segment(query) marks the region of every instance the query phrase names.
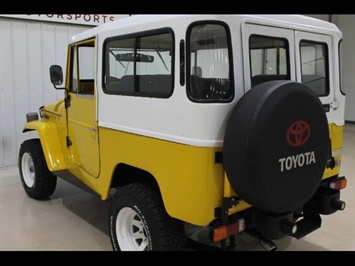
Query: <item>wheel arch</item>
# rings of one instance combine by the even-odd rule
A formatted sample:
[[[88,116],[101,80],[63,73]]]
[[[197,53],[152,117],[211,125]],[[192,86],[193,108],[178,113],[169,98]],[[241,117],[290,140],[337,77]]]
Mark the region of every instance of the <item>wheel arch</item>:
[[[57,127],[53,122],[49,121],[44,122],[37,120],[29,122],[25,125],[22,131],[23,133],[31,131],[37,131],[43,151],[48,168],[51,172],[66,169],[68,168],[68,163],[65,159],[65,151],[62,149],[58,132]]]
[[[153,183],[158,188],[160,193],[160,191],[159,186],[157,181],[153,175],[147,171],[128,164],[123,163],[119,163],[115,168],[114,172],[112,177],[111,188],[122,186],[133,183],[148,182]]]

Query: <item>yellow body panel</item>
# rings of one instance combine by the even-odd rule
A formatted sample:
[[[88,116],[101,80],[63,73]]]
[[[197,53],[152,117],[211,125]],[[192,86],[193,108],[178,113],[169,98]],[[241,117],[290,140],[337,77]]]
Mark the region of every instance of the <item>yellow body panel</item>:
[[[236,195],[229,182],[222,165],[214,162],[215,158],[215,152],[219,152],[223,148],[201,148],[184,145],[117,131],[111,129],[101,128],[100,131],[101,142],[102,170],[102,176],[111,176],[116,165],[120,163],[124,163],[147,171],[155,177],[159,185],[167,212],[172,216],[191,223],[202,226],[207,224],[214,219],[214,209],[221,206],[222,197],[228,197]],[[332,138],[332,149],[340,149],[342,144],[342,126],[337,126],[333,124],[329,126]],[[252,206],[247,203],[242,201],[229,210],[229,214],[236,213]],[[323,179],[335,175],[339,173],[339,166],[332,169],[326,168]],[[103,186],[103,193],[109,185],[110,179],[105,179]],[[342,155],[337,155],[336,158],[340,160]]]
[[[223,148],[207,148],[195,147],[132,134],[105,128],[99,128],[100,136],[100,142],[101,166],[99,178],[93,178],[79,166],[75,167],[71,162],[73,159],[58,140],[63,139],[65,135],[59,136],[56,126],[53,122],[45,120],[41,121],[31,121],[25,126],[25,130],[38,130],[48,167],[52,172],[67,170],[100,195],[103,200],[107,199],[109,195],[113,173],[117,165],[123,163],[146,171],[153,175],[158,182],[166,210],[171,216],[190,223],[203,226],[208,224],[215,218],[214,209],[221,206],[222,198],[236,195],[228,180],[221,163],[215,163],[215,152],[221,152]],[[333,151],[341,151],[342,145],[343,126],[337,126],[332,123],[329,127]],[[229,214],[235,213],[251,207],[248,203],[242,201],[229,210]],[[339,174],[340,166],[338,165],[332,169],[326,167],[323,179]],[[341,152],[335,155],[336,160],[341,161]]]
[[[60,135],[58,134],[58,130],[57,126],[61,125],[48,120],[36,120],[30,122],[26,124],[23,131],[37,130],[40,139],[47,165],[50,171],[58,171],[66,169],[70,166],[66,156],[67,152],[63,150],[60,141]]]
[[[339,174],[340,170],[340,165],[342,157],[342,150],[343,130],[343,126],[338,126],[334,124],[330,124],[329,127],[329,132],[331,140],[331,149],[335,160],[339,162],[340,163],[333,168],[334,169],[326,168],[323,177],[323,179],[331,177]]]
[[[159,185],[167,212],[172,216],[197,225],[206,225],[214,219],[214,209],[221,205],[221,200],[223,196],[224,173],[222,164],[215,164],[215,152],[221,151],[221,148],[199,148],[137,135],[126,133],[104,128],[100,128],[100,150],[102,162],[101,175],[106,178],[103,182],[107,182],[111,181],[107,177],[111,176],[116,165],[120,163],[124,163],[144,170],[152,174],[156,179]],[[109,184],[104,183],[102,187],[106,188]]]

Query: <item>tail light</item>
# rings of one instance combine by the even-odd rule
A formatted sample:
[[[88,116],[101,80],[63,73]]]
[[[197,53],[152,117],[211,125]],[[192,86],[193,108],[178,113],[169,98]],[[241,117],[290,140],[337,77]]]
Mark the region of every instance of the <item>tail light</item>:
[[[213,230],[213,241],[218,242],[230,236],[238,233],[243,231],[245,228],[245,220],[242,218],[241,218],[230,224],[221,226]]]
[[[341,177],[329,183],[329,187],[335,189],[339,190],[344,189],[347,185],[347,179],[345,177]]]

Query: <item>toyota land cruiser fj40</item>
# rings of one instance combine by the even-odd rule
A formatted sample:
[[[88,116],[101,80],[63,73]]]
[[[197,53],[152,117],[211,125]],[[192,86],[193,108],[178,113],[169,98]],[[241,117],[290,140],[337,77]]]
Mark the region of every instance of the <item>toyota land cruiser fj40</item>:
[[[259,240],[267,250],[275,250],[274,240],[290,236],[299,239],[322,227],[322,216],[330,215],[345,209],[345,202],[340,199],[340,190],[346,187],[346,178],[340,175],[345,96],[341,89],[341,51],[342,33],[334,24],[300,15],[136,15],[101,25],[72,37],[68,46],[67,65],[64,74],[60,65],[50,66],[50,79],[56,89],[63,89],[63,99],[39,108],[39,112],[28,113],[23,132],[38,131],[38,138],[28,139],[22,143],[19,153],[19,169],[23,187],[29,197],[36,199],[48,198],[55,191],[58,176],[110,202],[108,225],[113,250],[153,250],[184,250],[188,241],[186,230],[189,226],[207,228],[209,238],[216,248],[223,250],[233,249],[236,236],[243,231]]]

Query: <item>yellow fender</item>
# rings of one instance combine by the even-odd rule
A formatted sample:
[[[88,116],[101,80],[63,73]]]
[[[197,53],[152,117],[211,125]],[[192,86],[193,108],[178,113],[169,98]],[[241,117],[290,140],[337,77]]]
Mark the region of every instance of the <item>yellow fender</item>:
[[[27,123],[24,127],[22,132],[26,132],[36,130],[38,133],[47,165],[49,170],[52,172],[69,168],[68,160],[66,160],[64,155],[67,154],[67,150],[63,152],[60,141],[60,139],[58,134],[57,127],[53,122],[49,121],[36,120]]]

